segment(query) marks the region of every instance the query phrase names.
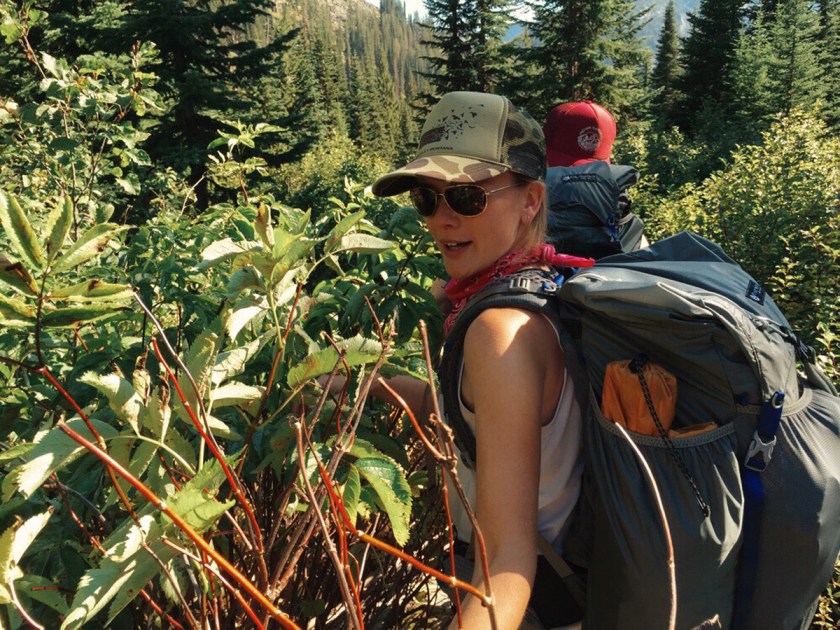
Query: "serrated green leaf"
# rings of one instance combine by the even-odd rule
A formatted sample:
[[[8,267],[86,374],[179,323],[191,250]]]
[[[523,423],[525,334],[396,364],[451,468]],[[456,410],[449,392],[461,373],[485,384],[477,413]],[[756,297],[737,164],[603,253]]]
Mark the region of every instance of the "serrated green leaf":
[[[80,628],[113,600],[109,612],[109,622],[130,602],[136,597],[144,586],[161,571],[157,562],[147,550],[142,548],[135,551],[126,561],[118,562],[105,558],[99,568],[89,570],[79,582],[70,610],[61,627],[62,630]],[[179,552],[159,541],[154,541],[149,544],[152,551],[162,562],[167,562]]]
[[[213,368],[212,377],[212,384],[218,385],[243,372],[249,360],[253,358],[269,340],[273,339],[275,335],[274,331],[269,331],[246,345],[235,349],[220,353],[216,359],[216,363]]]
[[[71,301],[113,301],[129,299],[133,296],[133,289],[128,285],[103,282],[95,279],[73,285],[68,287],[64,287],[51,292],[50,299],[56,300],[63,299]]]
[[[48,148],[50,152],[65,151],[71,151],[79,146],[79,142],[73,139],[66,137],[55,137],[50,143]]]
[[[341,238],[334,251],[350,251],[363,254],[372,254],[383,253],[394,249],[395,245],[392,241],[385,240],[371,235],[359,233],[354,233],[345,235]]]
[[[372,435],[367,436],[372,440],[362,438],[357,435],[354,439],[349,451],[349,454],[357,458],[377,458],[386,459],[399,466],[406,467],[408,462],[404,452],[392,437],[393,444],[386,442],[381,443],[387,450],[392,452],[396,450],[399,455],[399,460],[381,448],[380,445],[373,443],[376,437]],[[387,438],[389,436],[381,436]]]
[[[21,301],[12,298],[8,298],[0,293],[0,321],[4,326],[13,327],[27,327],[34,326],[36,319],[36,311]]]
[[[47,243],[47,250],[48,260],[51,262],[55,259],[63,247],[73,222],[73,202],[69,195],[65,195],[63,203],[57,204],[50,214],[47,220],[45,232],[48,236]]]
[[[357,520],[359,500],[360,499],[361,481],[358,469],[351,466],[348,472],[348,476],[343,486],[343,500],[345,509],[351,522],[355,525]]]
[[[225,291],[225,295],[229,298],[235,298],[243,291],[250,289],[263,290],[262,274],[252,265],[248,265],[233,272],[228,281]]]
[[[251,252],[258,252],[262,250],[261,243],[253,241],[246,241],[234,242],[231,238],[226,238],[213,243],[202,251],[201,256],[202,261],[196,266],[200,269],[205,269],[230,259],[241,254]]]
[[[254,223],[255,230],[260,237],[266,247],[273,248],[274,244],[274,236],[271,219],[271,209],[263,204],[260,204],[257,210],[257,216]]]
[[[224,325],[225,331],[231,340],[235,340],[243,328],[256,318],[267,312],[267,302],[264,297],[255,297],[243,298],[236,302],[231,311],[227,313],[224,319]]]
[[[0,189],[0,222],[10,243],[27,265],[34,269],[42,269],[45,262],[44,253],[36,234],[16,198]]]
[[[58,613],[63,616],[68,612],[68,605],[57,585],[49,579],[38,575],[27,574],[16,581],[15,586],[17,593],[44,604]]]
[[[43,314],[42,325],[46,327],[63,328],[73,328],[79,325],[104,320],[118,315],[130,309],[126,307],[121,307],[110,304],[91,304],[91,305],[60,308]]]
[[[127,230],[131,226],[123,226],[107,223],[101,223],[89,229],[69,248],[67,252],[55,261],[52,267],[53,271],[59,272],[67,270],[83,263],[104,251],[110,242],[121,232]]]
[[[209,427],[210,431],[214,436],[226,439],[237,440],[242,439],[242,436],[223,421],[212,415],[208,415],[206,419],[206,423]]]
[[[7,474],[2,483],[2,500],[7,501],[16,490],[26,498],[30,497],[52,473],[62,468],[76,459],[86,450],[57,426],[48,432],[44,436],[30,452],[27,462],[16,467]],[[77,418],[67,422],[67,426],[95,444],[96,440],[82,420]],[[91,423],[106,441],[117,434],[116,429],[101,421],[91,419]]]
[[[23,442],[0,452],[0,463],[13,460],[19,457],[24,458],[35,446],[35,444],[31,442]]]
[[[404,443],[386,434],[371,432],[363,432],[359,431],[354,442],[361,440],[364,443],[369,445],[387,458],[392,459],[404,469],[410,468],[408,457]]]
[[[412,500],[409,486],[402,470],[391,461],[379,458],[363,458],[356,461],[353,465],[376,493],[390,521],[395,539],[399,545],[403,545],[409,540],[409,525]]]
[[[242,405],[247,406],[251,403],[262,398],[264,388],[248,385],[238,382],[230,382],[213,390],[211,394],[211,398],[214,408]]]
[[[297,365],[288,372],[287,381],[290,387],[297,388],[308,380],[320,375],[330,373],[339,361],[339,354],[334,348],[329,347],[306,357]],[[346,349],[345,359],[350,367],[376,362],[382,353],[382,345],[377,341],[357,336],[351,339],[342,341],[337,344],[340,349]]]
[[[0,282],[3,282],[21,293],[31,296],[38,296],[38,291],[37,286],[32,276],[21,262],[17,261],[12,261],[0,253]]]
[[[26,551],[46,524],[52,514],[53,510],[51,507],[49,510],[25,520],[18,519],[13,525],[6,529],[0,537],[0,584],[6,587],[24,574],[19,567],[20,561]],[[2,600],[6,598],[7,593],[3,588],[0,604],[7,604],[12,602]]]
[[[319,240],[299,236],[295,236],[278,257],[277,253],[277,249],[276,245],[274,258],[278,261],[273,269],[270,277],[272,282],[286,274],[291,269],[295,267],[313,251]]]
[[[361,211],[349,215],[341,219],[330,232],[327,237],[325,244],[325,252],[330,252],[340,241],[343,236],[363,219],[365,215],[365,211]]]
[[[135,433],[139,435],[138,419],[143,403],[135,391],[131,383],[116,373],[101,375],[94,372],[87,372],[78,378],[79,381],[95,388],[107,397],[110,407],[119,419],[129,424]]]
[[[135,477],[142,480],[142,479],[159,448],[157,444],[146,441],[140,441],[140,443],[131,455],[126,469]],[[114,488],[108,496],[106,506],[116,502],[119,497]],[[128,493],[132,486],[126,481],[122,479],[117,479],[124,491]]]
[[[192,527],[198,532],[202,532],[209,528],[228,510],[237,503],[233,499],[223,502],[208,498],[202,491],[196,488],[180,491],[176,499],[168,503],[172,509],[176,512]],[[164,518],[168,523],[168,518]]]
[[[190,347],[184,360],[184,364],[198,387],[198,394],[186,374],[179,375],[178,380],[179,385],[191,409],[198,417],[200,408],[198,401],[200,395],[203,401],[207,392],[220,340],[220,336],[212,330],[206,329],[196,338]],[[180,401],[175,405],[176,412],[181,419],[190,424],[193,423],[183,405]]]
[[[174,451],[185,461],[191,466],[195,468],[197,461],[197,457],[194,446],[174,427],[170,427],[167,432],[164,441],[165,444]]]
[[[165,443],[165,438],[169,427],[169,423],[171,416],[171,409],[168,404],[163,401],[160,393],[153,393],[150,397],[146,406],[141,410],[140,423],[141,426],[151,432],[154,437]]]

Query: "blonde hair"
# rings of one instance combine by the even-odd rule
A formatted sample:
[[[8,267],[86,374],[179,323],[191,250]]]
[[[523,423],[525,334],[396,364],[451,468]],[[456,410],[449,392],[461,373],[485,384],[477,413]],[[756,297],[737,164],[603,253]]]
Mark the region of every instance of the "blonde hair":
[[[548,220],[548,199],[547,192],[544,187],[544,192],[541,206],[537,213],[529,225],[527,229],[524,247],[528,248],[543,244],[546,236]],[[525,186],[533,182],[537,182],[544,185],[544,183],[539,181],[514,172],[518,185]]]

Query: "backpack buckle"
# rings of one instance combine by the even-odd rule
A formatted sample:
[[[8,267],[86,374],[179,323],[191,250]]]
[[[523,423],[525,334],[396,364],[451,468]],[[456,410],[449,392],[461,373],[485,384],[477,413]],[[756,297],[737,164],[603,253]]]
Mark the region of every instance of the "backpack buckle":
[[[748,448],[744,461],[745,468],[761,473],[765,470],[771,459],[774,448],[776,444],[776,438],[775,434],[769,441],[763,441],[757,430],[752,435],[752,440]]]
[[[523,293],[531,292],[531,281],[529,277],[515,275],[510,278],[509,288],[512,292]]]

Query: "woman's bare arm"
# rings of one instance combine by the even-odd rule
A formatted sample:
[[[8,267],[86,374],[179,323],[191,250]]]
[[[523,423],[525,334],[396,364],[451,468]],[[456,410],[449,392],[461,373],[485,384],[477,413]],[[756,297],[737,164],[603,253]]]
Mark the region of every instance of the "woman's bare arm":
[[[537,547],[536,543],[541,429],[546,411],[553,408],[562,387],[562,357],[549,323],[543,317],[513,309],[491,309],[481,314],[469,328],[465,342],[465,371],[462,391],[466,402],[475,409],[477,452],[477,484],[476,511],[480,527],[486,542],[498,629],[517,629],[528,604],[536,567]],[[463,628],[490,628],[489,613],[472,596],[465,600]],[[476,585],[483,586],[483,574],[479,562],[473,579]]]

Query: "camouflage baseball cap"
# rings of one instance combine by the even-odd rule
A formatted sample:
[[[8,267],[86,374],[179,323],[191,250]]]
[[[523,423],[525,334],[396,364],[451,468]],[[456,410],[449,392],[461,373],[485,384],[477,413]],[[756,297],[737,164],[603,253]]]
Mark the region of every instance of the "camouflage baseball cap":
[[[381,197],[392,196],[406,191],[415,186],[419,175],[454,183],[468,183],[479,182],[510,170],[536,180],[544,181],[546,170],[546,151],[543,130],[526,111],[516,108],[506,97],[484,93],[460,91],[445,94],[429,113],[424,125],[415,159],[405,166],[379,178],[372,186],[373,193]]]

